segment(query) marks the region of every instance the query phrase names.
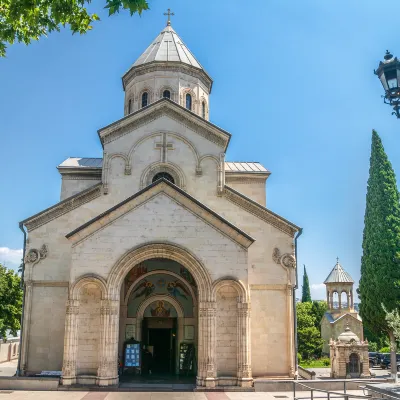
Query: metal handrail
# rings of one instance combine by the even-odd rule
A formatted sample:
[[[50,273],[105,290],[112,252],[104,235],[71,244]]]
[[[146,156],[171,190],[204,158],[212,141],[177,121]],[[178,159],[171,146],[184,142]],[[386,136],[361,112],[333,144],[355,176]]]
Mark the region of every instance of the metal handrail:
[[[367,399],[371,400],[376,399],[382,400],[378,397],[374,397],[371,395],[355,395],[346,393],[346,381],[343,381],[344,385],[343,393],[321,389],[317,389],[306,385],[297,381],[293,381],[293,396],[294,400],[305,400],[310,399],[312,400],[322,398],[330,400],[332,398],[344,398],[345,400],[349,400],[349,398],[358,399]],[[311,392],[311,396],[300,397],[296,397],[296,385],[299,385],[307,389]],[[314,396],[314,391],[328,394],[326,396]],[[353,380],[350,382],[359,383],[366,383],[366,380]],[[388,395],[384,395],[389,398],[398,399],[398,398]],[[373,384],[371,381],[367,383]]]

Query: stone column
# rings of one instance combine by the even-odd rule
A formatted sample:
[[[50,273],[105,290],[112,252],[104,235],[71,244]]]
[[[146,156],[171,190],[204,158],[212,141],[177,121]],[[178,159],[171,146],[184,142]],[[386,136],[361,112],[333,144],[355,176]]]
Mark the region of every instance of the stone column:
[[[238,349],[238,385],[242,387],[251,387],[253,382],[251,368],[251,346],[250,342],[251,338],[250,329],[250,303],[238,303]]]
[[[78,326],[79,304],[79,300],[68,300],[66,307],[65,332],[64,337],[64,351],[62,373],[62,385],[71,385],[76,383],[76,378],[77,370],[76,361],[78,345]]]
[[[342,291],[338,292],[338,296],[339,310],[343,309],[342,308],[341,301],[342,296],[342,292],[340,292]]]
[[[100,328],[101,326],[100,345],[100,361],[97,376],[97,384],[100,386],[118,385],[118,343],[119,321],[119,300],[102,299],[101,304],[101,308],[100,313],[101,317]]]
[[[22,375],[26,375],[27,368],[29,344],[30,328],[30,320],[32,305],[33,288],[33,284],[32,280],[25,280],[25,305],[23,327],[23,334],[21,340],[21,363],[20,363],[22,371]]]
[[[197,386],[215,387],[216,383],[215,353],[216,327],[215,321],[216,317],[216,302],[201,302],[199,305],[199,321],[198,328],[199,332],[198,347],[198,371]]]

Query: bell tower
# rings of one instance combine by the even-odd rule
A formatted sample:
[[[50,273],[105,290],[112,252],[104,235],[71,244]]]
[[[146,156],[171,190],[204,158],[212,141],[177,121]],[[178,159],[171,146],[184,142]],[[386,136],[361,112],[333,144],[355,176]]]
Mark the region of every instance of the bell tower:
[[[353,288],[354,282],[350,275],[345,271],[339,262],[339,258],[337,258],[336,264],[324,282],[326,286],[327,300],[328,308],[331,313],[342,313],[343,311],[350,312],[354,312],[354,305]],[[341,301],[345,298],[345,302]]]
[[[124,116],[128,115],[141,109],[163,98],[167,98],[205,119],[209,121],[209,97],[213,82],[211,78],[172,27],[170,17],[175,15],[168,8],[168,12],[163,14],[168,17],[166,26],[123,76],[122,81],[125,97]]]

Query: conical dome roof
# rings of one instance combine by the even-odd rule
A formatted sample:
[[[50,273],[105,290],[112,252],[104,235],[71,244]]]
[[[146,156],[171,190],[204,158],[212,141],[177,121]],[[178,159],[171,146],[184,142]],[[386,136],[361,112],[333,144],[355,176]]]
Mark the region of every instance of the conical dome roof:
[[[165,62],[169,61],[174,62],[181,62],[187,64],[196,68],[203,69],[200,63],[196,59],[181,39],[170,25],[167,25],[150,45],[145,51],[136,61],[133,65],[134,67],[155,61]]]
[[[354,283],[353,279],[351,277],[343,268],[339,263],[338,259],[336,264],[324,282],[324,284],[331,283]]]

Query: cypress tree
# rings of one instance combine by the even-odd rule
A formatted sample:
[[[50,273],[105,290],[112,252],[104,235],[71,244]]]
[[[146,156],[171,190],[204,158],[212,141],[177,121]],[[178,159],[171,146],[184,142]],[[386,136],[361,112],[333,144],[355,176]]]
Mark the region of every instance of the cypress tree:
[[[392,354],[391,358],[392,372],[397,379],[395,356],[396,343],[393,331],[387,323],[383,306],[390,312],[400,307],[400,200],[394,172],[385,152],[380,138],[376,131],[372,131],[372,139],[369,176],[366,199],[366,206],[364,222],[363,243],[363,253],[361,263],[361,277],[358,291],[361,302],[360,307],[360,313],[367,328],[377,334],[387,334],[390,340]]]
[[[310,290],[308,275],[307,274],[305,264],[304,267],[303,281],[302,290],[302,302],[312,302]]]

